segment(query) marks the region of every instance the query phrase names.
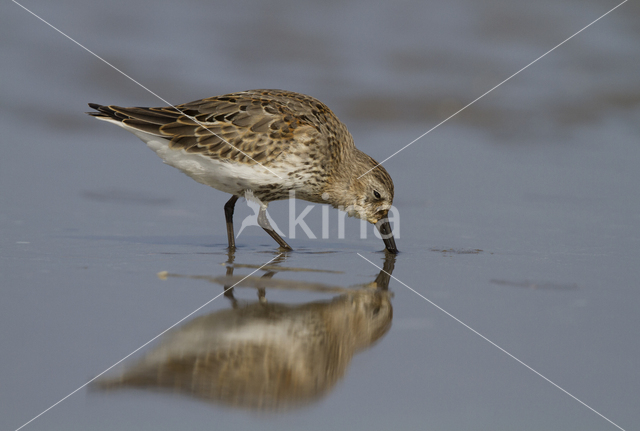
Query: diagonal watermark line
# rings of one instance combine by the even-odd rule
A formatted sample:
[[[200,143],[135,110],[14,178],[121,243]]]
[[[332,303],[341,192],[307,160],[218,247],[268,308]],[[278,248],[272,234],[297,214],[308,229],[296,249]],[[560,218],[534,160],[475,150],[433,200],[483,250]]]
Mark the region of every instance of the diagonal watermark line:
[[[359,253],[356,253],[362,258],[416,294],[457,322],[495,347],[513,359],[569,396],[619,429],[625,431],[624,429],[570,393],[533,368],[504,349],[474,329],[439,306],[409,286],[368,259],[363,256]]]
[[[627,2],[629,0],[625,0],[569,37],[543,54],[487,91],[439,123],[388,157],[378,164],[361,175],[358,179],[367,174],[371,171],[384,163],[434,130],[473,104],[523,71],[544,57],[582,32],[589,27]]]
[[[80,43],[45,20],[35,13],[16,1],[16,0],[11,1],[29,13],[83,49],[115,70],[169,106],[196,123],[213,135],[230,146],[234,149],[242,154],[274,175],[283,180],[283,178],[270,169],[255,160],[250,156],[217,134],[212,131],[201,122],[194,117],[188,115],[178,108],[127,74],[104,59]]]
[[[109,367],[96,376],[79,387],[49,407],[16,429],[15,431],[18,431],[73,395],[128,358],[167,332],[172,329],[197,312],[252,275],[281,256],[282,256],[282,252],[280,254],[262,265],[240,280],[231,286],[223,290],[223,292],[214,297],[169,327],[139,347]]]

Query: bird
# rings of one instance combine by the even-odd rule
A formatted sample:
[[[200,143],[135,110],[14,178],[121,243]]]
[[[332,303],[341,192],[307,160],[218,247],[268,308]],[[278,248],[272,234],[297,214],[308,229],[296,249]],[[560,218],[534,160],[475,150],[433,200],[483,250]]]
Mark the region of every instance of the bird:
[[[311,96],[284,90],[261,89],[244,91],[206,98],[174,106],[156,107],[125,107],[88,103],[95,110],[87,113],[95,118],[115,124],[136,135],[167,164],[178,169],[196,181],[232,195],[224,206],[229,249],[236,249],[233,227],[233,216],[236,201],[248,192],[261,202],[257,223],[286,251],[293,250],[270,225],[266,215],[267,206],[270,202],[293,197],[315,203],[327,204],[376,225],[382,237],[386,250],[394,254],[398,253],[388,217],[394,196],[393,181],[385,168],[355,146],[353,139],[347,128],[327,106]]]

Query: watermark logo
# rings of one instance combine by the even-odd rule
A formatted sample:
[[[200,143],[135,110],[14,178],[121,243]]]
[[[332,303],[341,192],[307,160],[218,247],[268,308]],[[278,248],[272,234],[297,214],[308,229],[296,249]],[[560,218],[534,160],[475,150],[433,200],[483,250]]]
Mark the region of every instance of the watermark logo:
[[[254,196],[252,190],[245,191],[245,196],[246,202],[248,207],[251,208],[254,214],[248,216],[243,219],[240,230],[236,236],[237,239],[246,227],[252,226],[256,226],[260,227],[260,224],[258,222],[258,216],[260,208],[264,205],[259,199]],[[270,216],[267,211],[266,215],[269,222],[274,231],[277,232],[280,236],[285,237],[284,233],[280,230],[274,220]]]
[[[289,198],[288,219],[288,237],[294,239],[300,230],[310,239],[318,238],[304,219],[319,205],[321,208],[321,230],[320,235],[322,239],[328,239],[330,235],[330,224],[331,214],[329,205],[309,204],[298,214],[294,190],[291,190]],[[381,220],[374,226],[366,220],[364,208],[354,205],[346,207],[339,207],[337,214],[338,231],[337,235],[338,239],[344,239],[346,235],[346,225],[345,221],[347,216],[352,216],[360,218],[360,239],[366,239],[371,229],[375,237],[383,240],[383,236],[378,230]],[[237,239],[246,227],[259,226],[258,217],[260,209],[267,206],[255,196],[252,191],[246,190],[245,195],[246,202],[253,214],[245,217],[236,236]],[[400,239],[400,214],[396,207],[389,206],[387,219],[392,227],[392,236]],[[287,237],[275,222],[265,208],[266,216],[274,231],[282,237]],[[322,197],[326,200],[330,197],[325,193]]]

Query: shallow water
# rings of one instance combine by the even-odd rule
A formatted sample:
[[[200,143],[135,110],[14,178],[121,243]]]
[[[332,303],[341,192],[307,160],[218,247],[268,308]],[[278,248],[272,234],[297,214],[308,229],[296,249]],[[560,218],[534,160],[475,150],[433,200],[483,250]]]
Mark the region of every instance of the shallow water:
[[[366,349],[355,349],[353,340],[341,345],[340,377],[297,408],[255,411],[178,392],[137,389],[106,391],[81,389],[23,429],[307,429],[617,429],[613,425],[481,337],[479,333],[624,429],[639,421],[638,262],[640,255],[639,88],[638,6],[630,1],[385,163],[396,185],[395,205],[400,215],[397,256],[389,286],[393,311],[390,328]],[[132,135],[83,115],[87,101],[138,107],[165,104],[11,2],[1,6],[3,155],[0,159],[0,428],[14,430],[218,295],[224,287],[210,280],[229,274],[222,207],[228,196],[200,185],[166,165]],[[217,7],[191,3],[159,3],[154,8],[134,3],[27,2],[21,3],[173,104],[249,88],[283,88],[313,95],[329,105],[350,128],[359,148],[381,161],[618,4],[604,1],[510,2],[460,0],[452,2],[341,3],[240,1]],[[280,268],[266,284],[266,303],[296,308],[308,303],[324,303],[366,287],[370,293],[385,261],[382,242],[369,230],[362,240],[358,220],[346,220],[345,239],[338,238],[339,213],[329,210],[329,238],[322,239],[323,211],[316,205],[305,220],[318,239],[308,238],[300,227],[288,242],[297,250],[279,258],[273,242],[259,227],[248,226],[237,239],[239,247],[233,258],[234,276],[245,276],[275,257]],[[180,324],[233,308],[231,299],[220,296]],[[103,376],[113,378],[163,344],[158,339]],[[289,202],[272,203],[269,213],[289,238]],[[261,307],[255,288],[234,288],[239,306]],[[253,210],[239,202],[236,213],[236,231]],[[355,337],[360,329],[326,332]],[[319,291],[318,285],[338,287],[336,291]],[[298,200],[297,215],[309,204]]]

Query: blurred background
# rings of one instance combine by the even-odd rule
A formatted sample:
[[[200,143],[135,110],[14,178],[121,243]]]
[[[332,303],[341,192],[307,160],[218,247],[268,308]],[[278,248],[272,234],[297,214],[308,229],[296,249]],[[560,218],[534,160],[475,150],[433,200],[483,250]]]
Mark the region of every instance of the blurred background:
[[[638,360],[640,224],[640,77],[640,5],[629,1],[385,163],[394,181],[401,222],[394,275],[625,429],[638,421]],[[14,3],[0,5],[1,64],[0,261],[0,428],[18,427],[222,291],[220,286],[184,279],[159,280],[155,273],[166,270],[182,274],[224,276],[227,257],[222,207],[228,196],[200,185],[163,163],[133,135],[84,115],[88,102],[126,106],[164,106],[163,102]],[[358,148],[381,161],[617,5],[609,0],[483,0],[366,2],[358,1],[108,2],[20,0],[21,4],[173,105],[246,89],[275,88],[305,93],[321,100],[349,127]],[[611,424],[392,280],[394,314],[391,330],[373,348],[354,358],[343,380],[320,402],[285,414],[256,414],[174,396],[127,392],[108,394],[80,391],[23,429],[257,429],[518,429],[616,429]],[[371,234],[360,240],[358,221],[348,220],[348,239],[337,239],[337,210],[331,210],[331,238],[310,240],[300,229],[289,243],[300,251],[288,257],[283,266],[340,271],[342,275],[287,273],[281,277],[350,287],[372,281],[379,271],[356,252],[382,267],[382,242]],[[235,261],[258,266],[276,256],[273,241],[255,226],[240,235]],[[266,297],[275,302],[296,303],[331,297],[277,292]],[[287,233],[288,202],[270,205],[270,214]],[[316,208],[305,221],[319,234],[321,214]],[[236,232],[250,209],[239,203],[236,213]],[[202,313],[230,307],[221,297]],[[308,204],[297,201],[298,214]]]

